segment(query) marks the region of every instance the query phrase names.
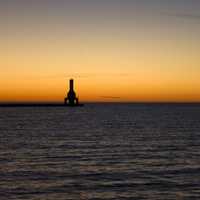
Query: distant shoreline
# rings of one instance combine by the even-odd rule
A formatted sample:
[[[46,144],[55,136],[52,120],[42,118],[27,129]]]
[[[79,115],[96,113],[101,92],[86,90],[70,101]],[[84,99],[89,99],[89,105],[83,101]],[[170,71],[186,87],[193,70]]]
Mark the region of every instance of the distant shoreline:
[[[84,104],[80,104],[72,106],[71,105],[67,105],[60,103],[2,103],[1,102],[0,107],[80,107],[84,106]]]
[[[118,104],[123,105],[127,104],[138,105],[200,105],[200,102],[84,102],[84,104],[80,104],[72,106],[63,104],[64,103],[0,103],[0,107],[81,107],[85,105],[86,104],[90,104],[88,105],[95,104],[108,105],[113,104],[117,105]]]

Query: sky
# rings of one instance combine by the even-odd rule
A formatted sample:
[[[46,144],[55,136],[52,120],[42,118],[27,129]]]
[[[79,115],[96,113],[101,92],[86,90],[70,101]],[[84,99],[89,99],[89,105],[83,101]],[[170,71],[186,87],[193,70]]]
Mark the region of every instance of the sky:
[[[68,0],[0,0],[0,98],[0,102],[41,101],[62,101],[68,90],[68,79],[75,78],[75,88],[81,101],[94,101],[157,102],[200,102],[200,0]]]

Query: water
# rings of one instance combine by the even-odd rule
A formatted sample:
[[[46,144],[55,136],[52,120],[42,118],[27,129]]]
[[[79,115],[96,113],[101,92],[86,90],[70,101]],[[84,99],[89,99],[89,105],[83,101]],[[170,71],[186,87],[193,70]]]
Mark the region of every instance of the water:
[[[154,200],[193,199],[200,199],[200,105],[183,104],[179,105],[161,104],[89,104],[81,108],[36,108],[0,108],[0,200],[47,200],[112,199],[150,199]]]

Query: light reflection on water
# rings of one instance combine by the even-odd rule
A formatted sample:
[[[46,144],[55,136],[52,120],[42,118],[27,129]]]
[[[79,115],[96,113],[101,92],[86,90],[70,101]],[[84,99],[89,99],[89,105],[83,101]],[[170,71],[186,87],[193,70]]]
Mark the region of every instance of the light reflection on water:
[[[170,199],[199,199],[200,193],[200,104],[192,105],[184,104],[180,105],[138,104],[89,104],[82,108],[0,108],[0,190],[1,200],[20,199],[32,200],[39,199],[57,200],[76,199]]]

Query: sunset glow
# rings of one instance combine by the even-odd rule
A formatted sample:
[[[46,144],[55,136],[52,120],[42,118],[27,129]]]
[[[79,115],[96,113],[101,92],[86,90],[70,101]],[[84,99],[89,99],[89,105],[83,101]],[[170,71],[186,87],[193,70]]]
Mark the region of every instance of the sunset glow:
[[[192,0],[188,1],[176,0],[171,2],[152,0],[133,1],[123,0],[94,1],[90,0],[64,1],[60,0],[54,1],[0,1],[0,26],[1,30],[0,41],[0,102],[33,101],[62,101],[68,90],[68,80],[73,77],[75,81],[75,87],[79,97],[83,101],[145,102],[152,101],[162,101],[196,102],[200,101],[200,17],[199,13],[200,2]]]

